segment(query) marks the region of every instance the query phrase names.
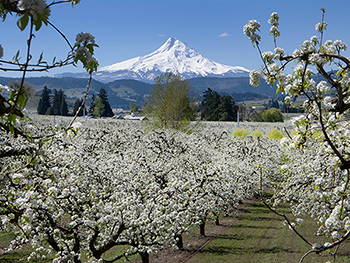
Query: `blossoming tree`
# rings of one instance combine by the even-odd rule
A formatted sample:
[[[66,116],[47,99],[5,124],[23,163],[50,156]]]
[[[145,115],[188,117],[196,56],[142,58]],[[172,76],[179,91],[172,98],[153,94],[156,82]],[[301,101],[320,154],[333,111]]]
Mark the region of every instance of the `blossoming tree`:
[[[260,24],[254,19],[244,26],[244,32],[248,37],[253,45],[258,50],[264,65],[261,70],[255,70],[250,73],[250,83],[254,86],[258,85],[262,76],[267,83],[278,86],[276,90],[286,95],[286,101],[290,102],[292,98],[301,97],[305,99],[303,104],[306,114],[294,119],[295,129],[295,134],[291,133],[290,138],[282,140],[287,156],[285,164],[281,168],[280,183],[275,185],[275,203],[290,202],[294,215],[309,215],[315,219],[320,226],[318,230],[319,235],[330,235],[330,242],[323,244],[313,243],[305,239],[296,229],[297,223],[288,222],[289,226],[310,245],[310,250],[302,257],[301,262],[309,253],[320,253],[324,251],[334,249],[334,258],[338,248],[350,235],[349,193],[350,165],[349,133],[350,83],[350,60],[341,53],[348,48],[341,40],[323,40],[327,24],[324,19],[326,9],[322,8],[322,21],[314,26],[320,36],[312,36],[310,40],[306,40],[293,53],[289,54],[277,45],[277,38],[281,35],[278,29],[279,23],[279,17],[277,13],[272,13],[268,22],[271,24],[270,33],[273,37],[274,43],[274,51],[262,52],[260,48],[261,37],[259,33]],[[296,63],[292,74],[285,73],[285,68],[292,63]]]
[[[48,164],[50,160],[46,159],[48,155],[46,147],[58,133],[61,128],[65,131],[69,130],[74,131],[73,126],[74,118],[70,124],[52,131],[46,127],[35,128],[26,113],[25,107],[29,98],[34,92],[33,86],[25,81],[28,73],[47,71],[54,68],[71,65],[75,65],[80,61],[90,75],[87,91],[90,83],[92,73],[97,70],[98,63],[94,56],[94,50],[97,46],[93,36],[88,33],[79,33],[76,37],[76,41],[73,46],[65,36],[50,20],[51,10],[55,5],[65,3],[78,4],[80,0],[54,1],[48,2],[44,0],[0,0],[0,18],[4,21],[11,15],[18,17],[17,24],[19,31],[28,32],[24,61],[19,57],[20,51],[15,54],[12,59],[7,59],[6,48],[0,42],[0,70],[4,72],[21,72],[21,79],[11,82],[5,86],[0,85],[0,130],[1,134],[0,151],[0,180],[1,188],[0,192],[1,224],[1,230],[18,228],[27,238],[22,239],[18,238],[11,243],[12,249],[18,245],[29,242],[30,236],[25,229],[20,226],[22,220],[31,220],[32,215],[28,202],[35,199],[37,195],[34,190],[41,181],[50,177],[51,172]],[[53,60],[51,64],[44,59],[43,52],[36,61],[32,55],[33,40],[35,31],[40,31],[43,25],[50,27],[59,33],[68,45],[67,57],[59,61]],[[47,222],[51,218],[45,217],[42,222]],[[38,233],[43,229],[36,229]],[[6,228],[9,224],[13,227]]]

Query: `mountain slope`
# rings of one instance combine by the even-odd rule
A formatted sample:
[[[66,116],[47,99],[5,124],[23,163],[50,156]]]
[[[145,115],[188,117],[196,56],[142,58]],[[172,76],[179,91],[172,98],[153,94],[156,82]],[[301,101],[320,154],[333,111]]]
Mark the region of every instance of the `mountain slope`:
[[[212,60],[205,58],[198,52],[177,39],[173,38],[169,38],[159,49],[147,55],[133,58],[122,62],[100,68],[97,73],[94,74],[94,78],[99,81],[106,83],[120,79],[132,79],[150,83],[152,83],[155,77],[166,72],[171,72],[175,74],[181,74],[181,76],[187,79],[201,77],[239,77],[248,76],[250,70],[237,66],[235,67],[221,64]],[[70,73],[69,75],[65,74],[57,75],[57,77],[67,76],[86,77],[86,74],[76,74]]]

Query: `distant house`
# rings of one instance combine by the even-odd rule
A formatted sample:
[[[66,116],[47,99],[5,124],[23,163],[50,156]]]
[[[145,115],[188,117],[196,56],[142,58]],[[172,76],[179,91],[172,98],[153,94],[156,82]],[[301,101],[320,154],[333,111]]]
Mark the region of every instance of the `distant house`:
[[[253,109],[256,111],[261,111],[266,109],[266,106],[252,106],[252,110]]]
[[[144,120],[148,120],[147,117],[143,116],[134,116],[133,112],[131,115],[128,115],[124,116],[124,119],[129,120],[138,120],[142,121]]]

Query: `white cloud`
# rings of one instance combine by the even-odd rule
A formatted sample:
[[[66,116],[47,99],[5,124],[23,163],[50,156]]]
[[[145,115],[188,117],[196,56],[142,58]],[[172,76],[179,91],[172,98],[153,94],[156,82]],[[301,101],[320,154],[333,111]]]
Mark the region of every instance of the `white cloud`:
[[[217,37],[225,37],[232,36],[226,32],[221,34]]]
[[[159,37],[164,37],[166,35],[162,34],[158,34]]]

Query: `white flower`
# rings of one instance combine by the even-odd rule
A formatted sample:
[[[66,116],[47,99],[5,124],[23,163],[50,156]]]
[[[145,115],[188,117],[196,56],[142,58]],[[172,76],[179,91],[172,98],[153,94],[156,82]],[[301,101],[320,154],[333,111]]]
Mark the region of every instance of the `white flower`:
[[[45,14],[48,16],[49,16],[51,11],[46,2],[47,1],[41,0],[20,0],[19,2],[18,0],[17,6],[19,10],[25,11],[36,20],[37,20],[37,15],[41,15]]]
[[[282,48],[276,47],[274,50],[276,54],[278,54],[282,56],[286,53],[285,52]]]
[[[74,122],[71,127],[77,129],[83,128],[82,127],[82,123],[80,122]]]
[[[90,43],[95,44],[95,38],[91,33],[87,33],[81,32],[82,33],[78,33],[76,37],[76,41],[75,45],[79,45],[83,43]]]
[[[314,45],[316,46],[318,44],[319,40],[319,38],[317,36],[313,36],[310,38],[310,42]]]
[[[329,25],[325,22],[321,22],[323,23],[317,23],[315,26],[315,30],[321,33],[322,32],[327,29],[327,25]]]
[[[298,226],[299,225],[300,227],[300,224],[301,226],[304,220],[300,218],[296,218],[295,220]]]
[[[54,174],[58,175],[62,172],[61,171],[58,167],[55,167],[51,168],[51,170]]]
[[[23,179],[24,178],[23,174],[19,173],[15,173],[10,177],[13,177],[11,178],[15,180],[18,179],[16,180]]]
[[[257,31],[260,31],[260,23],[255,20],[251,20],[243,27],[244,34],[246,34],[251,41],[253,45],[261,40],[261,36],[257,34]]]
[[[342,50],[345,51],[347,50],[347,45],[341,41],[339,40],[335,40],[334,43],[333,43],[336,48],[340,51]]]
[[[289,140],[285,137],[284,137],[280,140],[280,144],[283,146],[288,146],[289,142]],[[287,167],[289,166],[284,165],[280,168],[284,170],[289,168]]]
[[[288,165],[282,165],[280,169],[283,171],[287,171],[289,169]]]
[[[303,51],[300,49],[295,49],[292,55],[293,55],[294,58],[301,57],[299,56],[303,55]]]
[[[273,52],[269,51],[268,52],[264,52],[262,55],[263,60],[268,63],[272,62],[273,59],[275,54]]]
[[[256,87],[260,85],[260,73],[258,71],[254,70],[251,70],[249,74],[250,78],[249,82],[251,86]]]
[[[328,86],[326,81],[320,81],[322,82],[318,83],[316,89],[317,87],[317,91],[324,94],[325,93],[329,93],[330,91],[330,87]]]
[[[56,187],[50,187],[48,190],[48,192],[53,194],[57,194],[58,190]]]
[[[24,126],[24,131],[28,134],[32,134],[32,136],[35,132],[35,127],[32,125],[28,124]]]
[[[312,249],[315,250],[316,250],[322,247],[323,246],[318,243],[314,243],[316,244],[313,244]]]
[[[279,17],[277,13],[275,12],[273,12],[270,17],[268,21],[268,23],[277,28],[279,25]]]
[[[333,231],[331,234],[331,235],[334,240],[338,240],[340,237],[339,233],[337,232],[339,231]]]

